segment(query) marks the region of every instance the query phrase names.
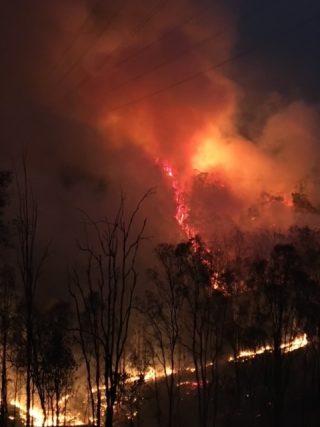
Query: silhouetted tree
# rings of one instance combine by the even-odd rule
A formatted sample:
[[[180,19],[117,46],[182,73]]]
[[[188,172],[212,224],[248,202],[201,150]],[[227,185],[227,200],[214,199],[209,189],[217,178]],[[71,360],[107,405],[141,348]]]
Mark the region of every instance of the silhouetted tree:
[[[221,280],[220,272],[215,268],[214,255],[209,249],[205,247],[199,238],[195,238],[187,243],[183,243],[177,246],[175,254],[181,264],[181,273],[183,277],[186,297],[185,332],[183,336],[185,346],[190,352],[193,362],[197,386],[198,410],[199,426],[205,427],[211,422],[214,426],[217,413],[219,386],[219,357],[223,348],[226,308],[226,301],[223,291],[225,285]]]
[[[146,220],[139,221],[138,216],[141,206],[151,192],[149,191],[139,201],[131,214],[127,215],[125,208],[125,201],[122,196],[118,210],[113,220],[104,220],[96,223],[88,218],[87,231],[87,237],[85,243],[78,246],[86,259],[86,268],[83,276],[78,268],[73,270],[73,284],[70,288],[70,292],[75,304],[78,325],[79,339],[87,370],[89,393],[92,389],[93,381],[103,385],[106,404],[105,427],[113,426],[114,407],[116,403],[123,373],[121,363],[127,342],[130,322],[133,309],[133,302],[137,285],[138,274],[136,268],[137,256],[144,234]],[[97,423],[93,395],[91,391],[93,423]],[[82,313],[86,313],[88,321],[84,322]]]
[[[0,245],[2,248],[7,246],[9,242],[9,230],[8,223],[5,217],[5,210],[9,202],[9,188],[12,181],[13,174],[9,171],[0,171]]]
[[[146,303],[144,309],[151,334],[150,340],[153,346],[153,351],[157,359],[163,370],[168,402],[168,427],[174,426],[174,417],[176,394],[176,385],[177,353],[178,343],[181,338],[181,331],[185,290],[181,275],[181,268],[179,264],[179,259],[176,257],[174,245],[161,244],[156,249],[156,253],[161,265],[161,270],[150,270],[150,275],[153,280],[155,287],[154,291],[148,291],[146,295]]]
[[[41,269],[48,254],[47,247],[40,255],[37,246],[38,218],[38,208],[28,177],[26,161],[23,159],[22,168],[22,184],[17,177],[18,202],[18,213],[15,222],[17,234],[17,244],[16,248],[18,261],[18,266],[24,291],[25,307],[25,321],[26,345],[26,426],[30,427],[31,423],[30,413],[32,389],[32,375],[34,324],[34,311],[36,288],[38,282]]]
[[[11,330],[12,317],[14,308],[14,292],[13,287],[14,283],[13,272],[12,268],[6,263],[6,256],[4,255],[4,251],[7,247],[8,243],[8,225],[4,217],[5,215],[5,209],[8,203],[8,187],[11,182],[12,174],[6,171],[0,171],[0,255],[1,259],[0,268],[0,336],[1,355],[0,357],[1,363],[1,384],[0,407],[0,425],[5,426],[7,425],[7,369],[9,346],[9,337]]]
[[[57,303],[44,313],[40,313],[35,317],[34,356],[32,368],[34,381],[39,395],[44,417],[43,424],[45,424],[48,416],[51,412],[51,423],[59,427],[60,421],[60,416],[66,413],[67,395],[71,392],[76,364],[72,348],[72,343],[70,335],[70,309],[68,305],[64,303]]]
[[[297,296],[296,300],[298,315],[298,320],[301,327],[306,333],[310,342],[312,351],[310,361],[312,376],[312,386],[315,394],[320,395],[320,231],[306,227],[301,228],[297,227],[293,227],[290,231],[290,236],[295,245],[301,261],[301,267],[307,276],[307,280],[304,280],[304,286],[297,289]]]
[[[294,246],[291,244],[276,244],[273,249],[268,259],[261,259],[254,264],[254,274],[263,299],[263,306],[266,311],[268,320],[268,329],[272,343],[273,367],[272,385],[273,389],[273,404],[274,426],[278,427],[282,425],[282,416],[284,404],[284,396],[288,378],[288,368],[285,364],[283,346],[294,338],[298,333],[296,299],[297,289],[304,286],[306,277],[302,272],[300,261]]]
[[[1,362],[1,385],[0,408],[0,425],[5,427],[7,424],[8,409],[7,394],[7,383],[8,381],[7,372],[10,348],[10,339],[12,339],[12,329],[13,317],[15,310],[15,301],[16,299],[14,291],[14,280],[13,269],[6,265],[2,267],[0,274],[0,336],[1,334],[0,342],[1,354],[0,358]]]

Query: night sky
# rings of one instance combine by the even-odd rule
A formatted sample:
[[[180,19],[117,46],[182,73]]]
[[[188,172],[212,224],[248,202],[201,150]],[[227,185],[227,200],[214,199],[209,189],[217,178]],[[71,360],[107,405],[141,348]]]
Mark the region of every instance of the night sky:
[[[261,195],[266,193],[289,199],[293,191],[304,191],[314,206],[320,205],[319,183],[320,131],[319,126],[320,76],[320,6],[317,0],[246,1],[128,0],[111,1],[75,0],[11,0],[2,2],[0,18],[1,64],[0,118],[1,122],[1,168],[19,171],[22,156],[26,155],[30,179],[39,203],[41,243],[52,239],[52,255],[47,267],[51,281],[47,292],[52,298],[63,291],[68,264],[75,259],[75,241],[81,234],[82,209],[96,219],[115,212],[121,190],[127,195],[129,207],[150,187],[157,187],[157,193],[147,203],[143,214],[149,218],[150,247],[161,241],[176,241],[184,237],[174,219],[175,203],[170,186],[159,165],[163,161],[170,162],[186,191],[191,219],[201,234],[210,240],[216,231],[213,222],[223,229],[235,224],[248,229],[247,211],[260,205],[258,225],[286,227],[296,223],[318,224],[318,216],[292,213],[275,204],[266,208]]]

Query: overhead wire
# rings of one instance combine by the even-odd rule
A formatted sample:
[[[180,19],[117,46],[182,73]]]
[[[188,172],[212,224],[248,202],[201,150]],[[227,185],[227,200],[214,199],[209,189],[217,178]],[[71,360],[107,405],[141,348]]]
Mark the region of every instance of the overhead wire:
[[[201,46],[207,43],[216,39],[227,31],[223,29],[213,33],[213,34],[205,38],[200,40],[181,51],[172,58],[166,59],[151,68],[141,72],[141,73],[134,76],[121,83],[117,86],[113,87],[109,90],[109,93],[117,90],[121,89],[131,83],[138,81],[147,76],[161,69],[178,61],[183,57],[187,55],[195,50]]]
[[[58,85],[62,83],[76,68],[95,46],[99,41],[105,34],[108,28],[112,23],[112,18],[116,18],[116,16],[120,14],[122,9],[124,8],[126,3],[128,3],[128,0],[124,0],[122,5],[123,7],[117,11],[119,13],[115,13],[108,22],[109,25],[104,27],[97,36],[91,44],[87,46],[87,47],[76,59],[67,70],[64,71],[64,72],[55,83]],[[147,16],[147,17],[143,22],[143,26],[147,24],[157,13],[159,13],[163,6],[169,2],[169,0],[160,0],[158,4],[160,7],[153,10],[151,14]],[[88,76],[86,76],[79,82],[82,82],[87,79]],[[137,33],[140,30],[140,26],[136,28]],[[68,93],[71,93],[73,90],[68,89]],[[107,62],[109,58],[104,61]],[[116,50],[116,48],[113,49]]]
[[[110,17],[107,21],[105,25],[104,24],[94,39],[80,54],[71,64],[64,72],[60,77],[57,82],[57,84],[61,84],[72,72],[81,62],[105,34],[106,32],[115,20],[125,7],[129,0],[123,0],[119,8]]]
[[[76,45],[82,34],[84,32],[90,21],[90,15],[91,14],[87,13],[85,18],[79,26],[76,32],[71,40],[65,47],[63,51],[61,53],[61,57],[63,61],[71,51],[75,44]],[[93,5],[92,8],[93,8],[101,2],[101,0],[96,0]],[[53,66],[54,70],[61,63],[59,62]]]
[[[207,10],[213,6],[214,2],[213,0],[209,0],[208,3],[195,13],[188,15],[188,17],[176,25],[172,27],[163,34],[162,34],[154,40],[150,42],[146,45],[137,49],[132,53],[121,59],[115,62],[111,65],[111,69],[116,69],[125,63],[141,55],[145,50],[150,48],[155,44],[169,37],[177,31],[181,29],[188,24],[205,13]],[[73,92],[79,89],[94,77],[90,76],[86,76],[81,80],[80,80],[76,86],[70,91]],[[116,49],[114,49],[108,57],[108,61],[100,65],[100,70],[112,59],[112,55]],[[138,31],[133,31],[130,35],[135,36],[143,28],[139,27]],[[157,13],[153,13],[147,21],[146,23],[147,25],[150,21]]]
[[[105,114],[110,113],[125,108],[135,105],[148,99],[164,93],[191,81],[201,76],[206,74],[211,71],[218,69],[240,59],[248,56],[257,51],[262,47],[278,40],[266,40],[262,43],[259,43],[232,56],[222,61],[212,65],[206,68],[207,69],[200,70],[184,78],[174,82],[170,84],[137,98],[131,100],[122,104],[116,105],[108,109],[106,109]],[[306,19],[301,20],[292,27],[286,28],[282,35],[289,33],[295,29],[297,29],[302,25],[304,26],[318,17],[319,13],[317,13]]]
[[[182,29],[184,27],[189,24],[196,19],[200,17],[214,5],[215,1],[209,0],[209,2],[201,8],[197,10],[197,12],[190,15],[185,19],[179,23],[170,28],[164,33],[152,41],[148,44],[135,50],[131,55],[129,55],[122,59],[119,59],[114,65],[115,68],[139,56],[142,52],[151,47],[155,44],[167,38],[172,34],[174,35],[177,31]]]
[[[86,16],[81,23],[75,33],[72,39],[66,45],[59,56],[60,58],[53,65],[50,70],[50,75],[55,74],[55,73],[61,64],[65,62],[65,60],[68,56],[68,55],[72,50],[74,46],[75,46],[88,25],[91,19],[90,18],[90,13],[87,13]],[[102,0],[96,0],[91,7],[91,10],[95,8]],[[47,88],[48,91],[50,91],[50,87],[49,89]]]
[[[168,4],[169,0],[160,0],[157,7],[153,10],[151,12],[140,24],[131,31],[129,35],[134,38],[144,27],[148,25],[155,16],[162,11],[164,7]],[[77,84],[74,88],[70,89],[70,92],[73,92],[78,89],[89,81],[92,77],[87,75],[77,83]],[[113,57],[114,52],[119,48],[115,47],[111,52],[109,52],[108,56],[105,60],[101,62],[99,67],[100,69],[107,65]],[[122,48],[124,47],[123,45]]]
[[[114,87],[110,88],[109,93],[121,89],[129,84],[139,80],[160,69],[177,61],[184,56],[190,53],[194,50],[207,43],[214,40],[221,35],[225,34],[229,30],[225,29],[221,29],[189,46],[187,48],[180,52],[173,58],[164,59],[163,61],[151,68],[141,72],[137,75],[130,78]],[[236,21],[237,23],[245,19],[250,18],[257,13],[261,11],[261,8],[256,8],[253,12],[251,7],[248,11],[243,12],[241,16],[238,17]],[[66,93],[71,94],[80,88],[83,84],[79,84],[74,88],[72,88]],[[89,79],[86,77],[86,81]]]

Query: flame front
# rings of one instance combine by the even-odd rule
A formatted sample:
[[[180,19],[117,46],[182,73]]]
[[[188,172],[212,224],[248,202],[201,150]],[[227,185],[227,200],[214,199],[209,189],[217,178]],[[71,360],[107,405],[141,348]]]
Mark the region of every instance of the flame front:
[[[57,425],[57,421],[56,416],[48,417],[46,421],[44,421],[44,416],[42,411],[39,407],[35,406],[30,409],[29,413],[32,420],[32,425],[35,427],[49,427]],[[71,426],[77,426],[84,425],[85,423],[84,419],[82,419],[80,414],[69,413],[65,416],[64,414],[60,415],[59,420],[59,424],[62,425],[66,424]],[[26,423],[26,416],[27,412],[26,408],[26,404],[18,400],[12,400],[10,402],[11,405],[18,409],[21,419]]]
[[[159,367],[156,369],[150,366],[148,366],[144,374],[144,381],[148,383],[154,381],[161,381],[165,376],[176,375],[177,371],[172,371],[168,366],[165,371]],[[243,361],[254,358],[262,354],[272,352],[272,346],[268,345],[254,350],[242,350],[235,358],[231,356],[227,359],[228,362]],[[57,424],[55,417],[48,417],[45,423],[42,411],[39,407],[36,406],[30,409],[30,414],[34,427],[50,427]],[[289,353],[305,347],[309,344],[305,333],[296,337],[290,341],[281,345],[282,353]],[[73,413],[69,411],[65,418],[63,414],[62,414],[59,419],[60,426],[65,422],[69,425],[78,426],[86,424],[86,423],[79,413]],[[24,423],[26,420],[26,404],[18,400],[11,400],[10,404],[18,409]],[[185,387],[194,389],[200,386],[195,380],[182,380],[177,383],[177,387]],[[127,380],[128,384],[134,382],[141,378],[137,372],[132,371]],[[180,374],[180,376],[184,374],[187,375],[194,374],[195,370],[194,366],[187,366]],[[213,366],[210,362],[207,366]],[[68,399],[69,395],[62,399]],[[91,391],[96,392],[96,388]],[[104,390],[103,386],[100,390]]]
[[[178,180],[176,173],[173,168],[167,160],[162,163],[162,168],[165,174],[170,180],[172,189],[174,193],[175,204],[176,206],[175,218],[181,229],[187,238],[188,239],[192,239],[197,235],[196,231],[188,222],[189,215],[190,209],[187,204],[183,189]]]
[[[248,350],[250,349],[240,351],[238,355],[234,359],[231,355],[228,360],[229,362],[236,361],[244,361],[255,357],[262,354],[267,353],[273,351],[272,346],[268,345],[267,346],[263,346],[255,350]],[[290,341],[286,343],[281,344],[281,348],[283,351],[283,353],[289,353],[304,347],[308,345],[307,335],[303,334],[296,337]]]

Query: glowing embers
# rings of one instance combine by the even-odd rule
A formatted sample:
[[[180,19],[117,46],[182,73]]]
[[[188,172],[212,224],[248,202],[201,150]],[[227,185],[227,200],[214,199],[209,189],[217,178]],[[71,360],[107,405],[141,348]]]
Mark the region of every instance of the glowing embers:
[[[244,361],[255,357],[262,354],[272,352],[273,348],[269,345],[263,346],[255,350],[242,350],[235,358],[231,356],[228,360],[229,362],[236,361]],[[306,334],[304,334],[296,337],[292,340],[288,342],[281,345],[281,348],[285,354],[299,349],[304,347],[308,345],[308,342]]]
[[[200,382],[199,384],[197,381],[182,381],[177,384],[177,387],[182,388],[180,387],[185,387],[193,389],[197,389],[197,388],[202,386]]]

